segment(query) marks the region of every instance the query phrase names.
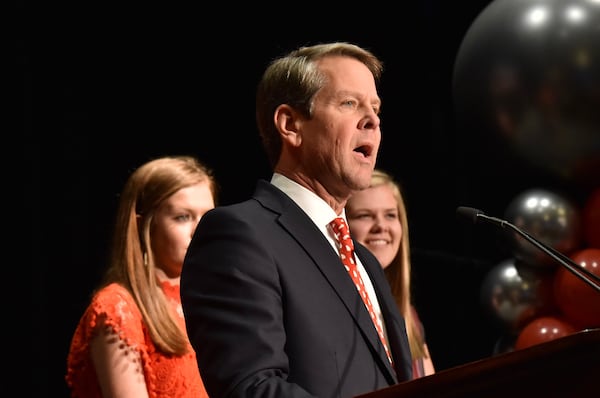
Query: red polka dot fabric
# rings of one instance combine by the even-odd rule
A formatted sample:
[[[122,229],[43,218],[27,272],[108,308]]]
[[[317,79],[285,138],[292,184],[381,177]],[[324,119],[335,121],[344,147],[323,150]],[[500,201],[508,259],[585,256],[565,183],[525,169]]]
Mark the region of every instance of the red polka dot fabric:
[[[391,356],[385,336],[381,325],[377,320],[371,301],[366,290],[355,261],[354,252],[354,247],[353,242],[350,236],[349,229],[344,219],[340,217],[336,217],[330,224],[338,242],[339,253],[341,260],[353,281],[360,295],[368,310],[375,327],[382,342],[389,360],[392,362]]]

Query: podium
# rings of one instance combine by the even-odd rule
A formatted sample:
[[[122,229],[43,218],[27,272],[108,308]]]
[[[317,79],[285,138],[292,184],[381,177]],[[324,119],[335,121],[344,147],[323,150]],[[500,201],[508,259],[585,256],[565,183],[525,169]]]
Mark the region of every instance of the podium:
[[[484,359],[440,371],[432,375],[405,382],[383,389],[354,397],[356,398],[407,398],[416,397],[439,398],[476,398],[558,397],[562,398],[581,397],[600,397],[600,329],[589,329],[523,349],[500,354]]]

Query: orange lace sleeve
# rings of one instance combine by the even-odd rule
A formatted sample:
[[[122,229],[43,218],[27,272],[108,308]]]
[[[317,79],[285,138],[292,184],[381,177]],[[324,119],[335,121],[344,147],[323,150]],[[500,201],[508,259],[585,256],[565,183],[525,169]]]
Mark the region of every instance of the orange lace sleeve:
[[[190,345],[190,352],[180,356],[165,354],[158,350],[150,337],[140,312],[133,298],[126,289],[116,284],[111,284],[97,292],[80,320],[72,339],[67,361],[66,381],[70,388],[72,398],[102,398],[98,379],[115,380],[110,367],[106,373],[96,372],[92,358],[92,349],[97,348],[92,341],[98,341],[101,333],[105,333],[104,337],[116,343],[107,349],[107,344],[100,345],[100,351],[95,351],[96,358],[105,359],[115,358],[113,349],[122,350],[125,355],[118,359],[128,359],[128,369],[141,370],[144,380],[133,378],[145,384],[149,398],[208,398],[200,376],[194,351]],[[176,312],[179,316],[183,328],[183,315],[180,309],[179,286],[167,288],[161,285]],[[127,387],[132,389],[131,378]]]
[[[136,350],[136,356],[146,357],[147,355],[142,317],[134,300],[127,290],[117,284],[112,284],[105,287],[96,293],[80,320],[72,339],[67,361],[67,371],[66,380],[72,392],[72,397],[99,397],[100,391],[96,372],[91,359],[90,350],[90,341],[100,333],[108,330],[116,335],[125,345],[124,350]]]

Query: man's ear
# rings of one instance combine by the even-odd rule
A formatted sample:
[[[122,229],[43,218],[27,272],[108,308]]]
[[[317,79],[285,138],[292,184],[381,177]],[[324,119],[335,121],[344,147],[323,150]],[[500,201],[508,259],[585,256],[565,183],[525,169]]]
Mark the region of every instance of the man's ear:
[[[302,119],[299,113],[290,106],[286,104],[282,104],[275,109],[274,116],[275,124],[281,136],[282,141],[286,141],[293,146],[299,146],[302,138],[300,130]]]

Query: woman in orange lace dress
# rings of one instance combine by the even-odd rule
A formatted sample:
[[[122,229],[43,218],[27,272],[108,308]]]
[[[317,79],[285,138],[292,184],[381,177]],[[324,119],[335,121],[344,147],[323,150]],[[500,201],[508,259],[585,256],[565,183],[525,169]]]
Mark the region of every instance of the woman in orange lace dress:
[[[211,171],[191,156],[159,158],[148,162],[133,172],[126,183],[120,197],[113,237],[110,261],[103,283],[95,292],[73,335],[67,360],[66,381],[74,398],[119,397],[179,398],[188,397],[208,397],[197,366],[196,357],[187,337],[179,293],[179,280],[186,250],[199,219],[216,204],[217,185]]]

